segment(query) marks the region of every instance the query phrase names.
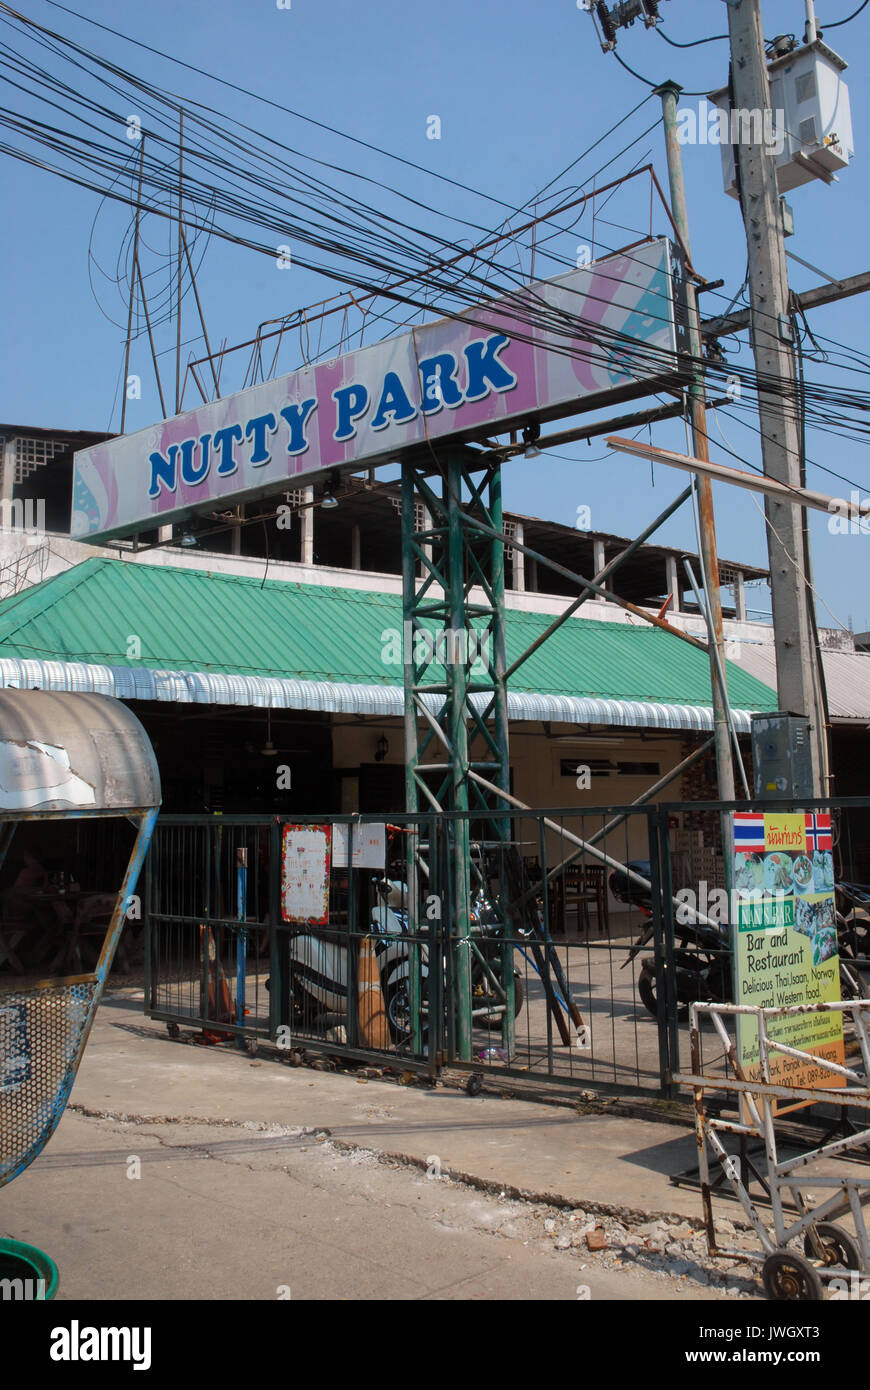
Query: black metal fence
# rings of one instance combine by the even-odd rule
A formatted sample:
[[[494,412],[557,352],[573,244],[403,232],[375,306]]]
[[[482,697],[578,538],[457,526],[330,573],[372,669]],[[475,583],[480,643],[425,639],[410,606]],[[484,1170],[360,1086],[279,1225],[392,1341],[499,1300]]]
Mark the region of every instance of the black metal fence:
[[[331,817],[332,835],[384,826],[382,859],[362,867],[332,861],[324,922],[287,923],[282,900],[282,838],[287,827],[322,827],[323,818],[161,816],[148,860],[146,883],[146,1011],[172,1028],[193,1027],[211,1038],[236,1038],[253,1047],[258,1039],[364,1060],[391,1061],[432,1072],[445,1065],[636,1090],[665,1085],[664,1028],[641,1007],[631,947],[638,936],[661,934],[657,848],[651,811],[629,807],[590,812],[506,813],[507,843],[487,841],[470,824],[469,901],[463,914],[452,901],[451,864],[462,816]],[[636,882],[619,871],[623,864],[637,861]],[[616,871],[620,880],[616,897],[608,881]]]
[[[434,1072],[445,1066],[531,1078],[555,1085],[665,1094],[688,1046],[686,1018],[690,999],[730,997],[728,811],[753,805],[694,802],[596,809],[504,812],[502,838],[487,841],[482,825],[461,814],[321,817],[160,817],[148,859],[146,899],[146,1011],[175,1029],[185,1026],[254,1047],[260,1038],[288,1047]],[[870,903],[846,887],[870,880],[866,832],[870,801],[843,799],[800,804],[776,803],[774,810],[831,810],[833,822],[832,878],[836,879],[841,960],[859,991],[870,985]],[[333,853],[319,920],[287,921],[286,838],[308,829],[331,836]],[[465,905],[453,902],[452,857],[468,838],[469,894]],[[354,851],[370,839],[369,854]]]
[[[182,1025],[196,1025],[210,1038],[236,1037],[252,1045],[256,1038],[270,1036],[271,1028],[267,983],[271,944],[273,823],[270,817],[226,817],[160,816],[146,863],[145,904],[146,1013],[167,1022],[173,1031]]]

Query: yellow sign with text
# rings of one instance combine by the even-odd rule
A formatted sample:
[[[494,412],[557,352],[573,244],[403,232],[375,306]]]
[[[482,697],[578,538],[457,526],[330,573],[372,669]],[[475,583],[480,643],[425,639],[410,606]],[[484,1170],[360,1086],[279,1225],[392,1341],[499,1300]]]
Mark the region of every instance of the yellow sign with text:
[[[735,970],[736,1003],[766,1008],[803,1007],[807,1012],[768,1021],[767,1030],[771,1039],[820,1059],[844,1065],[843,1019],[840,1012],[813,1012],[814,1006],[841,1000],[830,817],[825,814],[740,812],[733,814],[736,920],[732,924]],[[775,1085],[840,1087],[846,1080],[810,1061],[769,1050],[771,1080]],[[758,1028],[755,1019],[742,1017],[738,1020],[737,1041],[738,1060],[746,1078],[760,1078]]]

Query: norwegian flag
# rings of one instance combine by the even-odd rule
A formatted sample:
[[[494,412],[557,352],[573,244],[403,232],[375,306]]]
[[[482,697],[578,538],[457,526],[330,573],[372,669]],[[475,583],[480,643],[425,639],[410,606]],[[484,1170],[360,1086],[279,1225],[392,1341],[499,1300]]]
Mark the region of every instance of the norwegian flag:
[[[765,844],[765,834],[764,813],[746,812],[734,812],[734,846],[735,852],[751,853],[763,852]]]
[[[830,813],[805,813],[807,849],[808,854],[812,854],[816,850],[832,850],[832,837],[830,817]]]

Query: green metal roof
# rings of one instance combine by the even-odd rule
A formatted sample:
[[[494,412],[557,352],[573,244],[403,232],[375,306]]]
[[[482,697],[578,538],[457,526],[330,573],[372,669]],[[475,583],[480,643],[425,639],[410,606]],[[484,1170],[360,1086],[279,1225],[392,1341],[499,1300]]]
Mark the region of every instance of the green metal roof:
[[[13,684],[9,671],[22,663],[79,663],[140,671],[184,672],[396,689],[402,685],[401,664],[385,664],[390,632],[402,631],[401,596],[359,589],[327,587],[99,558],[93,558],[0,603],[0,675],[4,684]],[[649,626],[571,618],[519,670],[510,683],[511,693],[709,708],[711,702],[709,664],[705,654],[667,633]],[[732,707],[744,711],[776,709],[775,692],[732,662],[727,666]],[[508,609],[505,623],[509,664],[552,622],[551,616]],[[537,718],[558,718],[557,714],[538,713]]]

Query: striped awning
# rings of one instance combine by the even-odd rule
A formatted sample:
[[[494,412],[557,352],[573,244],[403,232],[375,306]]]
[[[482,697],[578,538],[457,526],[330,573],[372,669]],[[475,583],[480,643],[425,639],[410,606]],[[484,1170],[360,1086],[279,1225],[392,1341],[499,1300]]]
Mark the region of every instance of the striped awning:
[[[275,580],[93,557],[0,603],[0,684],[9,687],[102,693],[121,700],[253,707],[389,717],[402,715],[405,626],[400,594]],[[702,732],[712,728],[710,665],[705,652],[656,627],[571,617],[520,663],[509,683],[508,714],[512,721],[574,723]],[[736,663],[728,663],[729,694],[740,730],[748,729],[751,712],[776,709],[774,691]],[[551,615],[511,608],[504,613],[507,664],[518,661],[551,626]],[[446,677],[442,654],[427,667],[429,682],[443,691]],[[432,693],[429,708],[436,709],[444,696]]]
[[[152,701],[183,704],[208,704],[394,717],[404,715],[402,687],[334,681],[310,681],[239,674],[179,671],[73,662],[0,658],[0,688],[33,689],[98,693],[126,701]],[[690,705],[525,692],[508,692],[508,717],[513,721],[574,723],[684,731],[710,731],[713,727],[713,708]],[[739,732],[749,732],[751,711],[734,710],[735,723]],[[429,709],[436,714],[442,702],[441,697],[423,697]],[[486,706],[486,695],[472,696],[480,709]]]

